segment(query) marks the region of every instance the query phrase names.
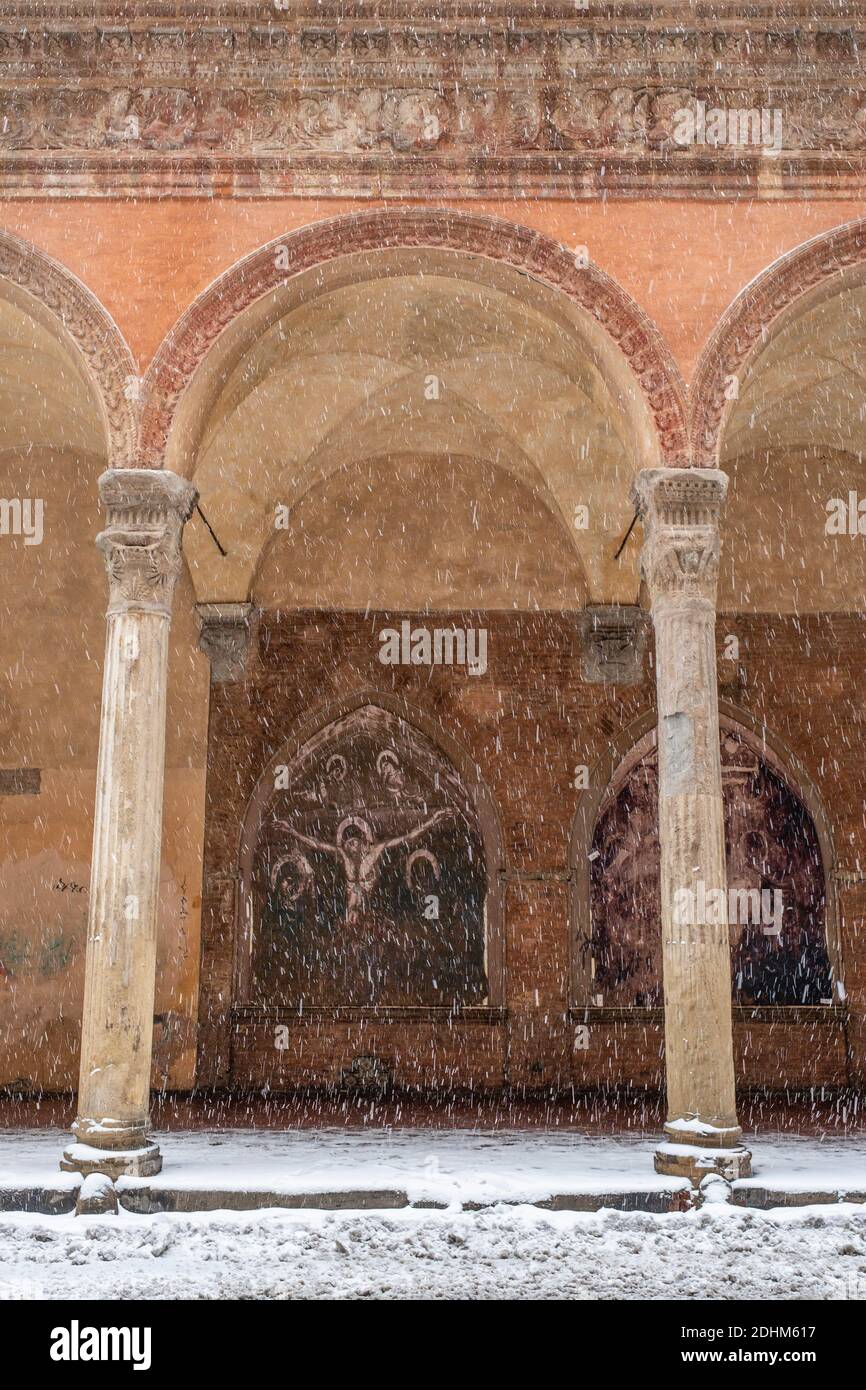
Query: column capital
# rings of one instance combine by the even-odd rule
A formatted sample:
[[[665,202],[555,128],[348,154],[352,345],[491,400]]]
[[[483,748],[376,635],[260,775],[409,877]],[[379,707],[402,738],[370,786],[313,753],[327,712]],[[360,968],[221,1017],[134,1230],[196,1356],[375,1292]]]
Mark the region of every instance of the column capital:
[[[695,606],[715,606],[720,554],[719,526],[728,486],[727,475],[719,470],[656,468],[638,472],[632,487],[632,498],[644,525],[644,542],[641,557],[641,570],[649,589],[653,608],[664,602],[695,601]]]
[[[167,470],[143,469],[111,469],[100,476],[99,497],[108,512],[106,529],[99,534],[96,542],[105,557],[109,582],[109,614],[134,610],[169,615],[175,585],[181,569],[181,540],[183,528],[195,505],[198,495],[192,483]]]
[[[195,605],[200,625],[199,646],[211,663],[211,679],[215,682],[235,682],[243,679],[250,645],[253,605],[248,602],[200,602]]]

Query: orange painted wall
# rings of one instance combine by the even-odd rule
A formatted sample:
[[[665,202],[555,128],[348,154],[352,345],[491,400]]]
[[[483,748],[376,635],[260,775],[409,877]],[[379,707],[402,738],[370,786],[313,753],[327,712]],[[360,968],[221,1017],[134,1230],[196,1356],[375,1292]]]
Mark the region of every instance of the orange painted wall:
[[[656,321],[687,379],[709,333],[729,303],[751,279],[781,255],[819,233],[866,214],[864,201],[780,202],[617,201],[596,204],[543,201],[506,200],[448,204],[529,225],[569,245],[586,245],[594,262],[615,278]],[[91,200],[18,200],[0,203],[0,227],[35,243],[78,275],[116,319],[144,371],[165,334],[190,302],[236,260],[279,235],[319,220],[377,206],[372,200],[277,200],[194,200],[132,203]]]
[[[720,203],[656,200],[596,204],[515,200],[450,204],[533,227],[568,245],[586,245],[594,261],[624,287],[657,323],[686,378],[721,314],[747,283],[778,258],[809,238],[866,214],[863,202]],[[0,202],[0,227],[38,246],[76,274],[114,316],[144,370],[177,318],[216,277],[261,244],[311,223],[376,206],[368,200],[203,200],[128,202],[41,199]],[[175,624],[165,829],[178,920],[182,920],[170,993],[156,1002],[168,1021],[158,1047],[156,1078],[182,1087],[192,1082],[194,1029],[183,1030],[196,1014],[200,856],[204,815],[204,756],[208,679],[204,659],[196,652],[191,592],[178,604]],[[87,687],[72,668],[38,707],[29,687],[18,688],[12,713],[32,735],[15,759],[43,767],[47,807],[54,816],[49,835],[29,804],[6,807],[7,854],[63,850],[69,862],[38,867],[38,882],[51,894],[59,878],[86,877],[95,757],[95,739],[104,602],[103,576],[93,555],[94,596],[76,600],[92,618],[94,634]],[[0,1080],[30,1079],[49,1087],[74,1084],[78,1017],[73,1009],[41,1059],[13,1016],[16,1052],[0,1065]],[[55,726],[63,709],[88,711],[91,735],[74,768],[76,782],[61,758],[43,757],[32,729]],[[68,467],[51,475],[70,527]],[[91,519],[76,532],[89,544],[97,522]],[[27,882],[34,915],[51,925]],[[70,601],[71,623],[80,647],[81,620]],[[80,584],[81,569],[70,563],[62,578]],[[45,1017],[40,1013],[33,1024],[36,1039],[45,1036]],[[56,1015],[54,985],[48,980],[43,991]],[[862,1013],[853,1021],[860,1039],[866,1036]],[[865,1051],[862,1039],[852,1047],[861,1062]],[[74,820],[74,835],[65,831],[64,814]],[[854,934],[863,920],[858,905]],[[7,660],[12,651],[6,626]]]

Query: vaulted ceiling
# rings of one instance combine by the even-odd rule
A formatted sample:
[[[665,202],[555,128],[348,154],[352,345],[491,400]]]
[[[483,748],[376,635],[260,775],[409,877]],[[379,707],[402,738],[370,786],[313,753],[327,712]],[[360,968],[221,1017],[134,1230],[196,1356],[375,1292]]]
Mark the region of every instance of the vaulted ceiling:
[[[603,595],[634,603],[639,583],[633,555],[619,563],[614,554],[632,516],[628,489],[635,470],[654,448],[645,405],[619,352],[570,301],[511,269],[457,253],[422,253],[401,251],[346,258],[334,274],[321,272],[292,287],[292,302],[272,305],[269,321],[240,325],[193,382],[174,444],[175,456],[196,481],[204,510],[227,556],[222,555],[202,525],[190,527],[185,545],[199,595],[223,600],[257,593],[258,576],[268,576],[267,601],[308,603],[311,595],[349,607],[450,605],[573,607]],[[289,519],[283,529],[273,525],[278,505]],[[267,557],[273,547],[290,551],[282,560]],[[388,560],[401,547],[406,562]]]

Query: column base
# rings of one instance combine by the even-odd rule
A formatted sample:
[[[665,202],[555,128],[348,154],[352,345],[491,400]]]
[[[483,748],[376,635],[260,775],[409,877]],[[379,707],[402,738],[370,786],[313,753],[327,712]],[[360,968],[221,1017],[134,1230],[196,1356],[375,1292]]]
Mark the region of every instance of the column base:
[[[123,1150],[100,1149],[85,1143],[72,1143],[65,1149],[60,1162],[61,1170],[79,1173],[85,1177],[94,1173],[104,1174],[114,1180],[122,1176],[150,1177],[158,1174],[162,1168],[162,1155],[156,1142],[149,1142],[139,1149]]]
[[[677,1145],[686,1145],[692,1147],[734,1149],[741,1146],[742,1130],[739,1125],[724,1127],[707,1124],[693,1117],[666,1121],[663,1127],[665,1142]]]
[[[697,1187],[708,1174],[715,1173],[729,1181],[749,1176],[751,1172],[751,1152],[741,1145],[725,1148],[699,1143],[695,1144],[662,1142],[655,1151],[654,1164],[656,1172],[664,1175],[687,1178]]]

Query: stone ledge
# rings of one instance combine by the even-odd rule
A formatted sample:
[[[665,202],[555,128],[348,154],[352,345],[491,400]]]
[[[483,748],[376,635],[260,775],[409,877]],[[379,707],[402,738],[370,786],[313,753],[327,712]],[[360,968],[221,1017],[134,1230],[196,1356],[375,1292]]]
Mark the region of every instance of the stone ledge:
[[[20,1187],[0,1188],[0,1213],[13,1212],[44,1215],[62,1215],[71,1213],[75,1210],[80,1184],[73,1182],[68,1185]]]
[[[281,1192],[276,1190],[204,1189],[174,1187],[141,1179],[119,1178],[116,1185],[119,1208],[136,1215],[181,1214],[216,1211],[291,1210],[446,1210],[449,1204],[430,1199],[410,1200],[406,1191],[394,1188],[364,1188],[302,1193]],[[498,1205],[525,1205],[548,1211],[593,1212],[606,1209],[664,1214],[687,1209],[691,1204],[691,1186],[683,1180],[674,1180],[662,1190],[615,1190],[603,1192],[561,1192],[533,1201],[500,1199],[489,1202],[471,1201],[461,1202],[461,1209],[468,1212],[488,1210]],[[41,1215],[71,1214],[76,1208],[78,1185],[53,1189],[44,1187],[0,1189],[0,1212],[24,1212]]]
[[[447,1203],[431,1200],[410,1201],[406,1191],[396,1188],[363,1188],[291,1194],[272,1190],[205,1189],[183,1188],[145,1180],[120,1178],[117,1183],[119,1208],[134,1215],[171,1214],[217,1211],[292,1210],[362,1211],[411,1209],[418,1210],[447,1210]],[[489,1203],[474,1201],[461,1202],[461,1209],[468,1212],[487,1210],[494,1206],[525,1205],[548,1211],[596,1212],[604,1209],[655,1214],[669,1214],[690,1209],[694,1190],[686,1179],[674,1179],[662,1190],[618,1190],[614,1185],[606,1192],[559,1192],[535,1201],[496,1200]],[[736,1179],[732,1185],[732,1205],[760,1210],[849,1203],[866,1206],[866,1187],[854,1190],[832,1189],[787,1190]],[[0,1188],[0,1213],[25,1213],[37,1215],[67,1215],[75,1211],[79,1184],[53,1187],[44,1186]]]
[[[231,1009],[231,1021],[233,1025],[307,1024],[326,1022],[375,1022],[387,1024],[403,1024],[417,1022],[428,1022],[451,1026],[471,1024],[494,1025],[507,1022],[508,1009],[500,1006],[466,1005],[455,1009],[435,1006],[312,1006],[301,1009],[289,1007],[248,1005]]]
[[[732,1010],[733,1024],[798,1025],[843,1025],[850,1015],[847,1007],[836,1005],[733,1005]],[[570,1023],[596,1024],[609,1023],[642,1026],[651,1025],[664,1026],[664,1011],[662,1007],[572,1006],[567,1013]]]
[[[262,1190],[245,1191],[237,1189],[185,1189],[120,1179],[117,1186],[119,1204],[124,1210],[141,1215],[161,1213],[183,1213],[220,1210],[241,1211],[266,1209],[319,1210],[392,1210],[405,1208],[410,1205],[406,1192],[398,1189],[353,1189],[305,1193],[291,1193]]]
[[[736,1206],[770,1211],[775,1208],[789,1208],[813,1205],[833,1205],[843,1203],[866,1204],[866,1186],[855,1190],[814,1190],[791,1191],[760,1185],[752,1185],[749,1180],[732,1183],[732,1203]]]

